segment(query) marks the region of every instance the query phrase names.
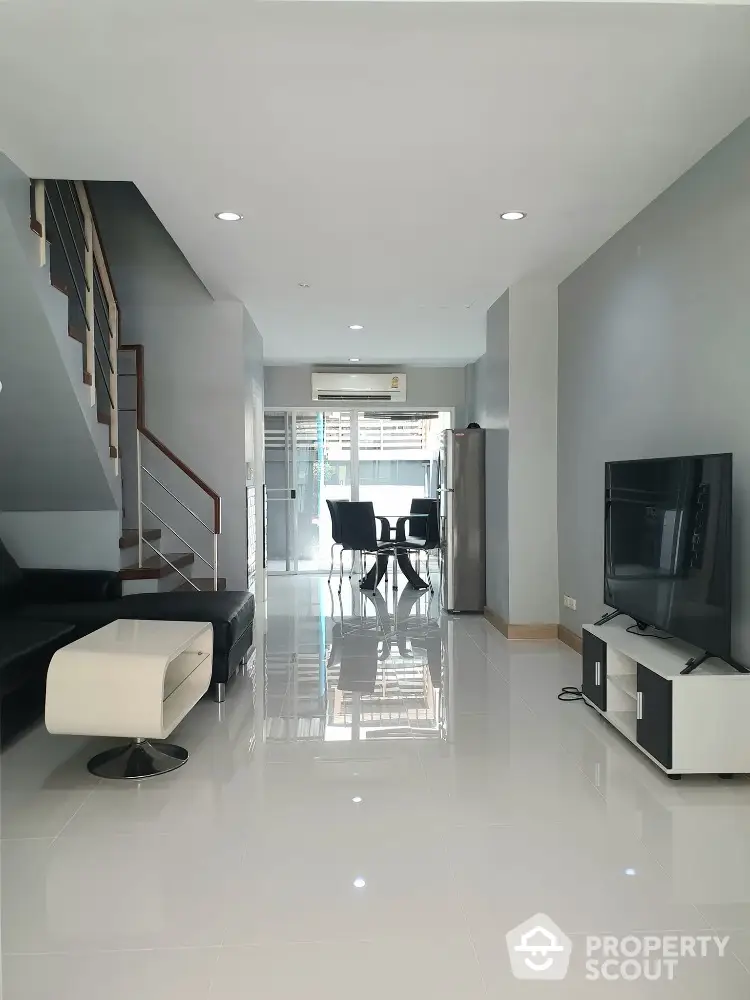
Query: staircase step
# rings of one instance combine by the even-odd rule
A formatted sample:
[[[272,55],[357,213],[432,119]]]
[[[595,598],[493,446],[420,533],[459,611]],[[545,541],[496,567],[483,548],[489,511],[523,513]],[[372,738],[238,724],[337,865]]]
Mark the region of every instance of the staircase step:
[[[136,565],[120,569],[119,576],[121,580],[161,579],[175,572],[170,565],[162,559],[160,555],[154,554],[145,559],[142,568]],[[195,561],[194,553],[165,553],[166,558],[178,569],[184,569]]]
[[[122,550],[138,546],[138,533],[137,529],[124,529],[119,541],[119,548]],[[160,540],[161,536],[161,529],[145,529],[143,535],[146,540],[153,542]]]
[[[74,326],[68,325],[68,336],[85,348],[86,344],[86,331],[79,326]],[[85,370],[85,356],[82,359],[83,368],[82,377],[84,385],[93,386],[93,379],[91,374]]]
[[[50,284],[57,290],[63,294],[69,297],[69,292],[67,284],[60,279],[59,277],[51,275],[50,278]]]
[[[200,591],[214,591],[213,578],[191,578],[193,583],[197,586]],[[179,591],[191,591],[195,589],[189,583],[184,582],[174,590]],[[225,591],[227,582],[225,578],[218,578],[218,591]]]

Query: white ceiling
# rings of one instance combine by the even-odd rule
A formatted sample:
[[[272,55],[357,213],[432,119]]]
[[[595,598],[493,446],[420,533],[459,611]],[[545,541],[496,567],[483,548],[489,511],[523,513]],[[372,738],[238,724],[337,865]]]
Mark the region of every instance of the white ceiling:
[[[31,175],[134,180],[213,294],[243,299],[264,335],[266,357],[277,362],[339,361],[355,355],[365,361],[459,363],[483,353],[485,309],[509,284],[530,271],[565,275],[750,113],[750,9],[689,5],[390,3],[255,3],[245,0],[68,1],[0,5],[0,147]],[[218,223],[212,213],[233,208],[246,216],[239,224]],[[501,223],[497,213],[517,207],[529,213],[521,223]],[[364,323],[364,333],[349,332],[349,323]]]

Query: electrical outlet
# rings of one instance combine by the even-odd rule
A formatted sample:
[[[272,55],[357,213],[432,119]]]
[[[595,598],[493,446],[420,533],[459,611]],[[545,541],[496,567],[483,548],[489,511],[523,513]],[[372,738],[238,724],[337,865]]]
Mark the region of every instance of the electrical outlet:
[[[576,599],[573,598],[567,595],[563,595],[563,600],[564,606],[572,610],[576,610],[577,604]]]

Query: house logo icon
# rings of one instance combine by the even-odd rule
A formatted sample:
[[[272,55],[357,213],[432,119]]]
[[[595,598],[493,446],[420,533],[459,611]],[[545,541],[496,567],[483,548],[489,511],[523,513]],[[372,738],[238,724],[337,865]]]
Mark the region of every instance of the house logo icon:
[[[567,975],[572,946],[571,941],[549,917],[542,913],[538,913],[506,934],[506,939],[513,975],[519,979],[562,980]]]

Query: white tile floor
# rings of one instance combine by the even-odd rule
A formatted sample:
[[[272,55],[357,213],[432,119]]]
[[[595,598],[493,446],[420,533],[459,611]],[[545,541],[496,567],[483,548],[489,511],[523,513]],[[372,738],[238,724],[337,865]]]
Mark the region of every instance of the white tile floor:
[[[223,707],[204,700],[172,737],[191,751],[187,766],[170,775],[136,784],[99,781],[88,774],[85,761],[107,741],[51,737],[39,726],[1,757],[2,1000],[224,1000],[241,997],[377,998],[586,997],[748,1000],[750,987],[750,781],[700,779],[671,783],[582,703],[563,704],[555,696],[562,685],[579,682],[580,660],[560,644],[509,644],[481,619],[440,617],[437,601],[405,591],[395,610],[348,592],[341,606],[323,577],[271,580],[266,638],[258,643],[253,670],[235,680]],[[584,975],[586,936],[647,934],[729,935],[726,955],[680,960],[674,980],[589,982]],[[512,975],[504,938],[510,929],[540,911],[548,914],[574,942],[569,972],[563,982],[519,982]]]

